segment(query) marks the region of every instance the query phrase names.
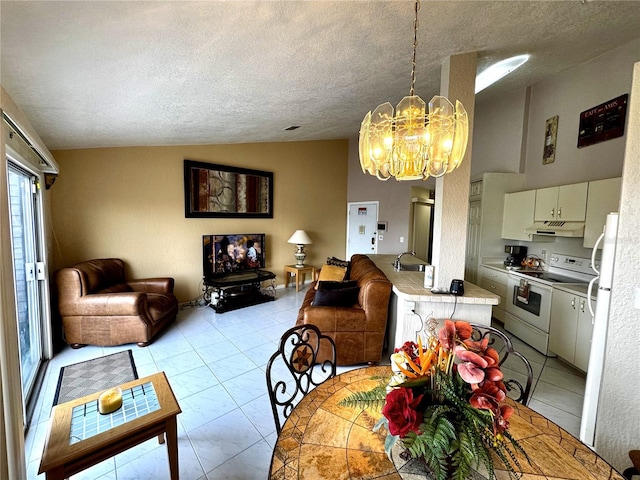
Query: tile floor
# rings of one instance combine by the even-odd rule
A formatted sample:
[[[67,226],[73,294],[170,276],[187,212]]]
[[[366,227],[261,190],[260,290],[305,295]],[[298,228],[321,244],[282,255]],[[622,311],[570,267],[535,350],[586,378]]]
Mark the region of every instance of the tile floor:
[[[180,479],[187,480],[237,479],[244,480],[266,478],[276,437],[274,423],[265,386],[265,366],[282,333],[293,325],[305,291],[296,292],[291,288],[277,289],[277,301],[220,314],[207,307],[181,309],[175,323],[147,348],[128,345],[117,347],[87,347],[77,350],[67,347],[50,362],[26,440],[28,480],[45,477],[37,474],[60,367],[117,351],[131,348],[140,378],[158,371],[165,371],[183,412],[178,418]],[[530,361],[534,370],[534,385],[530,406],[574,434],[578,435],[585,378],[556,360],[547,358],[516,340],[515,345]],[[164,479],[169,477],[166,447],[152,439],[76,475],[72,479],[130,480],[137,479]]]

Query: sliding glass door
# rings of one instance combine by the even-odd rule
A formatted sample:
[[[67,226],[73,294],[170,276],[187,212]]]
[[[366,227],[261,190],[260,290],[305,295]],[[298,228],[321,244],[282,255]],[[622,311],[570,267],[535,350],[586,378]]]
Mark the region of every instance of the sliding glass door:
[[[39,262],[39,237],[40,233],[38,212],[39,204],[36,177],[30,173],[9,162],[8,171],[12,243],[17,311],[23,397],[26,405],[33,388],[36,377],[43,355],[41,327],[42,317],[41,313],[42,305],[39,281],[44,279],[43,264]]]

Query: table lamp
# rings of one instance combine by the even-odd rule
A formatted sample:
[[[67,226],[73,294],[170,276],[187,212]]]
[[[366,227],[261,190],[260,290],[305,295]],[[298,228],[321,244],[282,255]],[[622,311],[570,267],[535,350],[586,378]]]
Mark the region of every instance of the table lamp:
[[[312,241],[308,235],[304,230],[296,230],[290,238],[287,243],[296,244],[297,248],[294,254],[296,261],[295,267],[303,267],[306,254],[304,250],[304,246],[308,244],[312,244]]]

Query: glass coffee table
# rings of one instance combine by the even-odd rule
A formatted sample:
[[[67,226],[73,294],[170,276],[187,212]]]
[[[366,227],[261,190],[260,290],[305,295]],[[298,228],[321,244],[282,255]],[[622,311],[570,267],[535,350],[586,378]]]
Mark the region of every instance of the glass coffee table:
[[[164,373],[160,372],[153,375],[132,381],[121,385],[123,402],[119,409],[109,414],[103,415],[98,412],[98,398],[102,392],[98,392],[72,401],[56,405],[52,411],[43,453],[38,474],[45,472],[47,480],[61,480],[67,478],[100,462],[154,437],[158,437],[160,443],[164,443],[166,437],[171,480],[179,479],[178,460],[177,428],[176,417],[181,411]]]

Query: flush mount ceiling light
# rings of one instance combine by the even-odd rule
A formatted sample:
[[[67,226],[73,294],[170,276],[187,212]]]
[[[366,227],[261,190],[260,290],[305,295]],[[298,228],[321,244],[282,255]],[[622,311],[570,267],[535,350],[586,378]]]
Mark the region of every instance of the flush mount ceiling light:
[[[502,78],[515,70],[528,61],[531,55],[525,54],[516,56],[503,60],[492,65],[476,76],[475,93],[477,93],[485,89]]]
[[[434,96],[429,103],[427,112],[425,102],[418,96],[414,95],[419,0],[415,1],[414,35],[410,95],[403,98],[397,106],[395,113],[392,105],[388,102],[378,106],[373,112],[368,112],[361,125],[359,141],[359,153],[362,170],[382,180],[387,180],[392,176],[399,180],[416,180],[442,176],[458,167],[465,154],[468,136],[468,120],[467,113],[462,104],[457,100],[455,108],[447,98],[442,96]]]

